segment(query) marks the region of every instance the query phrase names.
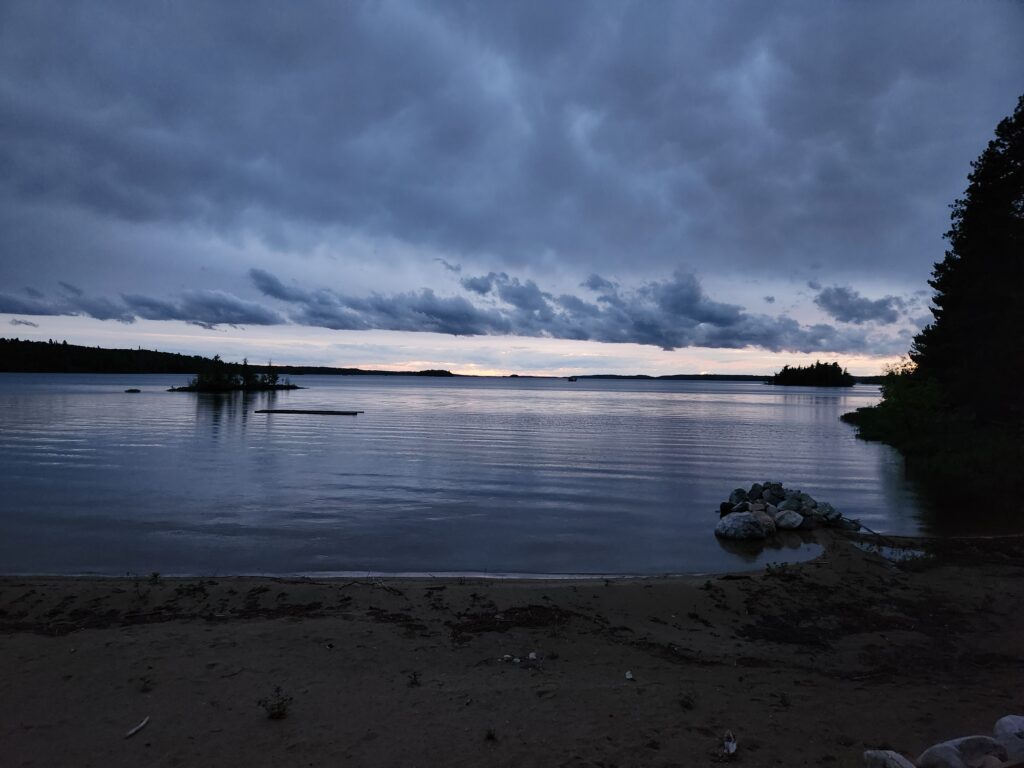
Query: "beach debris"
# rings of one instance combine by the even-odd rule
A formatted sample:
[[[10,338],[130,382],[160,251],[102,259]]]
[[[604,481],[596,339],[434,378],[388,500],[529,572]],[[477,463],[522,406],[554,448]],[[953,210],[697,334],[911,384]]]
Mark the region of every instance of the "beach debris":
[[[514,657],[510,654],[504,654],[501,659],[501,661],[507,662],[511,662],[513,658]]]
[[[727,730],[723,739],[723,751],[726,757],[732,757],[736,752],[738,747],[738,743],[731,730]]]
[[[868,750],[863,753],[864,763],[866,768],[915,768],[914,764],[908,759],[902,755],[892,750]]]
[[[531,651],[528,655],[528,659],[531,661],[535,661],[539,658],[538,657],[536,652]]]
[[[129,738],[133,736],[144,728],[148,724],[150,720],[150,716],[146,716],[141,722],[125,733],[125,738]]]
[[[625,674],[625,679],[628,681],[634,681],[635,679],[633,673],[630,671],[626,671]]]
[[[954,739],[934,745],[923,752],[916,761],[918,768],[963,768],[980,763],[990,755],[1001,761],[1006,761],[1008,757],[1007,749],[994,738],[986,736],[975,735]]]
[[[275,686],[274,692],[272,696],[257,701],[257,705],[264,709],[269,719],[277,720],[286,718],[288,715],[289,708],[293,701],[293,697],[284,695],[280,686]]]
[[[728,500],[720,503],[719,510],[720,519],[715,529],[715,535],[722,539],[741,540],[761,540],[772,537],[779,530],[805,530],[824,526],[856,531],[863,528],[859,521],[845,517],[829,503],[816,500],[810,494],[797,490],[785,488],[782,483],[766,481],[765,483],[754,483],[748,491],[739,487],[730,493]]]

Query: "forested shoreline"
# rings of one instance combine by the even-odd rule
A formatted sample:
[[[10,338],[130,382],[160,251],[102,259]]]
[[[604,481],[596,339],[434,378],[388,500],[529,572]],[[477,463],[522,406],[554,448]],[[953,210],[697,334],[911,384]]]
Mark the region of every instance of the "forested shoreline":
[[[882,384],[883,399],[878,405],[848,413],[842,419],[857,426],[861,437],[891,444],[906,456],[909,471],[931,488],[947,508],[970,501],[972,507],[1003,504],[1003,487],[1022,478],[1024,430],[1024,319],[1017,294],[1024,279],[1024,95],[1012,115],[999,123],[992,141],[973,164],[965,194],[952,205],[951,229],[944,235],[950,246],[942,260],[935,264],[931,280],[933,321],[917,334],[905,362],[890,369]]]
[[[197,374],[216,366],[223,366],[230,371],[241,375],[244,366],[255,373],[264,374],[275,373],[283,375],[370,375],[423,376],[457,376],[451,372],[442,370],[404,371],[369,370],[354,368],[336,368],[324,366],[256,365],[222,362],[217,358],[140,349],[110,349],[69,344],[65,341],[36,341],[0,338],[0,372],[44,373]]]

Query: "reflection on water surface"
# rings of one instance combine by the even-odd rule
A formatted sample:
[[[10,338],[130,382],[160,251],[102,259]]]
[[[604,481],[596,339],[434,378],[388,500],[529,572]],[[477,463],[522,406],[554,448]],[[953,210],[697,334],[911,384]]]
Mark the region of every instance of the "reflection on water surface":
[[[306,390],[221,396],[165,392],[184,377],[0,374],[0,568],[7,572],[281,573],[357,571],[479,571],[531,573],[624,573],[701,572],[748,567],[814,555],[816,549],[800,540],[759,554],[722,547],[712,535],[718,503],[733,487],[772,478],[805,490],[879,530],[911,534],[918,530],[919,502],[903,476],[902,460],[889,447],[860,442],[837,415],[878,399],[874,386],[839,391],[779,388],[752,383],[485,379],[417,379],[382,377],[297,377]],[[254,413],[268,407],[364,410],[358,418]]]

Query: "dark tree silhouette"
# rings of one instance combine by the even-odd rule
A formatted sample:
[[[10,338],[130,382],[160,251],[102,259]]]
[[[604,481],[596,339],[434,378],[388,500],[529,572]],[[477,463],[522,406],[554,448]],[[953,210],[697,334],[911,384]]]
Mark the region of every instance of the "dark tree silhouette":
[[[1024,461],[1024,307],[1018,295],[1024,283],[1024,95],[1011,116],[1001,121],[991,142],[974,163],[965,195],[952,205],[952,225],[946,236],[950,248],[933,270],[933,321],[914,338],[909,361],[890,369],[882,385],[882,403],[843,415],[843,420],[856,425],[862,438],[890,443],[905,455],[909,472],[920,480],[948,530],[958,533],[965,525],[964,508],[981,509],[987,526],[999,527],[995,520],[1005,509],[1008,529],[1019,530],[1019,511],[1005,503],[1005,485],[1019,479]]]
[[[952,205],[952,227],[945,235],[951,247],[933,270],[933,322],[915,337],[910,356],[917,366],[916,377],[935,382],[947,408],[962,415],[991,424],[1020,425],[1024,400],[1024,305],[1020,294],[1024,284],[1024,99],[1022,95],[1012,116],[1002,119],[985,151],[973,163],[966,193]]]
[[[812,365],[791,367],[787,365],[772,377],[769,383],[778,385],[795,386],[840,387],[852,386],[856,379],[836,362],[824,363],[817,361]]]

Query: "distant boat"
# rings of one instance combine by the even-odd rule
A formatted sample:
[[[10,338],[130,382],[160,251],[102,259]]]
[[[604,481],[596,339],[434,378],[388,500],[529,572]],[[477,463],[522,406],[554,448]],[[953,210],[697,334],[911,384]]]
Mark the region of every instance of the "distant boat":
[[[567,381],[571,382],[575,382],[577,381],[577,377],[575,376],[571,376],[567,378]]]

